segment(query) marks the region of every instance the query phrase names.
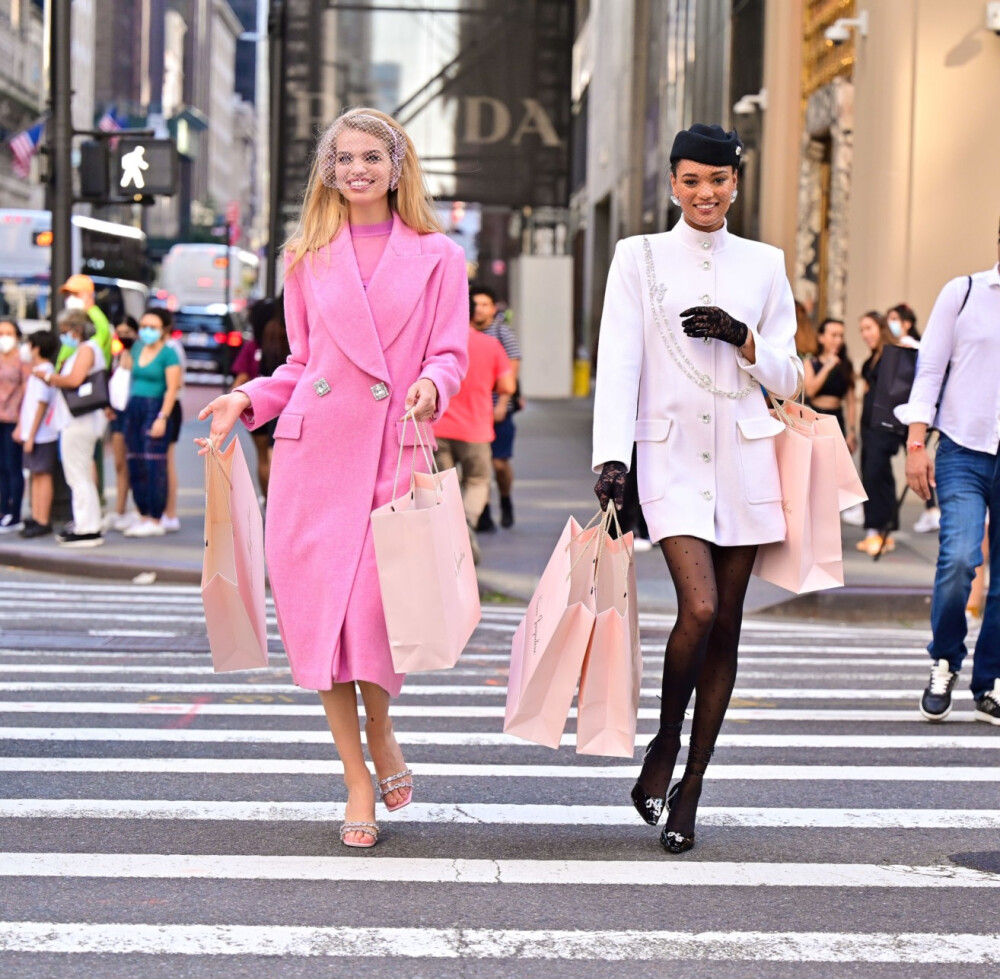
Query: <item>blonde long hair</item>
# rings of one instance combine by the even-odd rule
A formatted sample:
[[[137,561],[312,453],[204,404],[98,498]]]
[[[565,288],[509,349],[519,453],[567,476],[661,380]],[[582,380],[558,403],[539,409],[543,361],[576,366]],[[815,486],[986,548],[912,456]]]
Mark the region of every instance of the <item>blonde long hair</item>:
[[[348,220],[348,203],[339,190],[327,187],[321,178],[320,171],[322,162],[317,152],[312,164],[297,228],[284,246],[285,250],[293,255],[287,273],[304,257],[315,253],[333,239]],[[440,232],[442,228],[433,210],[432,199],[426,186],[420,162],[411,140],[398,122],[386,114],[372,108],[361,107],[348,110],[339,117],[334,124],[351,128],[350,116],[361,114],[379,119],[400,134],[405,148],[397,189],[389,191],[388,201],[391,212],[398,213],[403,223],[419,234]]]

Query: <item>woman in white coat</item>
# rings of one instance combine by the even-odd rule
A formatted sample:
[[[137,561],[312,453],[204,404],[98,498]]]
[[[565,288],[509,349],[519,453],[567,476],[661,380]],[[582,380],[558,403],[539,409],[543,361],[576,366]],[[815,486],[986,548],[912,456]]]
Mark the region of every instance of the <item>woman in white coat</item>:
[[[724,217],[736,196],[741,145],[736,133],[698,124],[676,135],[671,154],[671,198],[684,217],[670,232],[620,240],[608,278],[600,335],[594,418],[593,466],[601,475],[594,489],[603,507],[622,504],[627,464],[636,443],[639,498],[652,540],[659,541],[677,594],[678,615],[666,647],[659,730],[647,750],[631,798],[643,820],[655,826],[665,807],[670,811],[660,842],[671,853],[690,850],[703,777],[722,724],[735,681],[744,596],[759,545],[782,540],[786,532],[773,438],[783,426],[770,416],[762,388],[779,397],[794,397],[802,382],[802,368],[793,343],[797,320],[780,250],[728,234]],[[668,794],[686,708],[694,690],[697,694],[685,774]]]

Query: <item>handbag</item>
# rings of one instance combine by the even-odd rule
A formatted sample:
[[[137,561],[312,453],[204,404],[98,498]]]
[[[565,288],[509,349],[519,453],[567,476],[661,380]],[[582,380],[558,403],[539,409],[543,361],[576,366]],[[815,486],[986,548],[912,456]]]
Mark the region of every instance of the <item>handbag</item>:
[[[834,437],[820,433],[815,425],[792,416],[778,400],[771,414],[782,421],[785,427],[775,438],[775,447],[787,533],[783,541],[760,545],[752,572],[759,577],[797,594],[843,586],[844,578]]]
[[[120,413],[125,411],[129,399],[131,383],[131,371],[126,368],[119,366],[113,372],[108,383],[108,395],[111,408]]]
[[[111,403],[109,399],[109,373],[105,368],[91,373],[76,389],[63,389],[63,396],[69,411],[75,418],[86,414],[109,407]]]
[[[267,646],[263,533],[263,523],[253,482],[238,439],[234,438],[225,450],[219,451],[209,441],[210,451],[205,457],[206,507],[204,531],[205,545],[201,583],[201,591],[214,670],[220,672],[267,667]]]
[[[379,583],[394,670],[403,673],[453,668],[482,616],[470,538],[456,469],[438,470],[430,454],[429,446],[415,420],[416,439],[431,473],[411,472],[407,493],[396,497],[404,448],[408,413],[404,418],[392,501],[371,511],[371,523]]]
[[[640,644],[635,567],[633,557],[633,537],[631,533],[623,535],[614,506],[609,506],[605,512],[594,571],[596,616],[581,675],[578,702],[576,754],[633,758],[642,679],[642,658]],[[608,533],[613,522],[617,531],[617,539],[612,539]]]

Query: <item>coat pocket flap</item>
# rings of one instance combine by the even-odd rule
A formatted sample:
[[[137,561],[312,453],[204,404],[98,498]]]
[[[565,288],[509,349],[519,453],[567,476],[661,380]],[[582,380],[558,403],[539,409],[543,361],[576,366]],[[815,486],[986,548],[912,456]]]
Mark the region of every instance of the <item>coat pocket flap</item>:
[[[303,416],[299,414],[282,413],[278,418],[276,423],[274,435],[275,438],[281,438],[296,439],[300,438]]]
[[[773,437],[780,433],[785,427],[782,421],[770,415],[766,416],[738,419],[737,424],[743,437],[750,440]]]
[[[406,446],[418,446],[420,443],[417,436],[417,425],[411,421],[396,421],[397,443]],[[420,437],[429,450],[433,450],[437,448],[431,427],[428,423],[420,423]]]
[[[662,441],[667,438],[672,424],[672,419],[637,419],[634,437],[636,441]]]

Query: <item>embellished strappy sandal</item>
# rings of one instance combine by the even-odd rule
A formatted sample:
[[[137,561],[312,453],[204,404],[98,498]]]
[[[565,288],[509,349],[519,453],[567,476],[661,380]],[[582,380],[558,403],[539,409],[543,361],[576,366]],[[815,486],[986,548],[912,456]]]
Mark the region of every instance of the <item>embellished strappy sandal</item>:
[[[354,848],[370,848],[375,846],[378,840],[378,827],[374,822],[356,821],[345,821],[340,828],[340,840],[343,845]],[[370,837],[370,842],[351,842],[345,838],[348,834],[358,832]]]
[[[412,801],[414,784],[411,770],[407,768],[400,772],[377,781],[381,798],[388,811],[392,812],[407,806]],[[391,807],[386,801],[386,796],[390,793],[404,789],[410,790],[404,801]]]

